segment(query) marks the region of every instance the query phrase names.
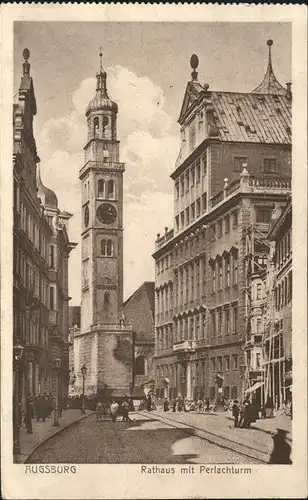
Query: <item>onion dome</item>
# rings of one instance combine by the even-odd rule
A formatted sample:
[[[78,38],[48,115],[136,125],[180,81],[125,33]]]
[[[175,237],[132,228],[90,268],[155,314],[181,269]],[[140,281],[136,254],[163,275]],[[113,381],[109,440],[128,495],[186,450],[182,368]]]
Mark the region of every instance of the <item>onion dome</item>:
[[[269,49],[268,62],[267,69],[265,75],[261,84],[252,91],[253,94],[265,94],[286,95],[288,91],[279,83],[274,73],[272,66],[271,47],[273,44],[273,40],[268,40],[267,45]]]
[[[48,188],[44,185],[41,179],[40,164],[38,164],[37,167],[36,179],[37,181],[37,193],[44,207],[58,209],[58,199],[55,193],[55,192]]]
[[[90,102],[86,109],[86,117],[91,111],[104,110],[110,110],[116,113],[118,112],[118,107],[116,103],[109,98],[107,91],[107,74],[102,65],[102,52],[101,49],[99,54],[100,60],[100,71],[96,75],[96,81],[97,79],[96,88],[96,94],[94,98]]]

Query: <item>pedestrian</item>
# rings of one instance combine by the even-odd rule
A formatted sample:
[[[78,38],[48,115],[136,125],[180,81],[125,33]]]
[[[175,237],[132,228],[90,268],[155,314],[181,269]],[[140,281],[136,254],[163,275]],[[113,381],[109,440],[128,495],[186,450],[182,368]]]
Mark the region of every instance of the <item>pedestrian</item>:
[[[234,418],[234,426],[235,428],[239,426],[239,417],[240,411],[239,407],[238,402],[236,399],[233,403],[232,412],[232,414]]]
[[[117,415],[119,407],[119,404],[114,400],[113,400],[110,406],[110,411],[113,424],[114,423],[116,422]],[[124,413],[123,415],[123,421],[124,419]]]
[[[129,416],[129,404],[127,400],[127,398],[125,398],[122,404],[122,409],[123,415],[122,422],[125,422],[132,421]]]
[[[26,401],[25,414],[24,421],[27,431],[27,433],[31,434],[33,433],[32,424],[32,418],[34,418],[34,408],[33,399],[29,394]]]
[[[148,394],[146,404],[146,408],[148,412],[149,410],[149,413],[152,409],[152,401],[151,396],[152,395]]]
[[[269,464],[292,464],[292,460],[290,458],[291,453],[291,449],[290,445],[286,441],[286,435],[288,431],[281,429],[277,428],[277,433],[272,437],[274,444],[272,452],[270,457]]]
[[[203,407],[203,403],[201,399],[199,397],[199,400],[197,402],[198,413],[200,414],[202,411]]]
[[[210,400],[207,398],[205,401],[205,407],[204,411],[206,412],[210,412]]]
[[[266,418],[272,418],[273,416],[273,412],[274,408],[273,399],[270,397],[268,397],[265,405],[266,413]]]
[[[172,408],[173,412],[176,412],[177,402],[175,397],[172,404]]]
[[[250,428],[251,422],[255,421],[254,419],[253,410],[254,412],[253,407],[249,400],[250,399],[246,399],[244,404],[243,421],[243,427],[246,428]]]
[[[243,427],[244,419],[244,402],[241,402],[239,409],[239,418],[238,427],[241,428]]]
[[[164,398],[163,409],[164,413],[165,412],[169,411],[169,402],[167,398]]]
[[[48,398],[48,404],[47,402],[48,410],[48,416],[51,416],[53,407],[53,397],[51,393],[49,393]]]

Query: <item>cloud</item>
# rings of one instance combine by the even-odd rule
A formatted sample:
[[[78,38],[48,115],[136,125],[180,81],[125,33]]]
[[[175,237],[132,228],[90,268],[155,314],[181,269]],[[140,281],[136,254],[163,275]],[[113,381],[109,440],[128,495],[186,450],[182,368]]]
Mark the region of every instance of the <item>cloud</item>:
[[[120,66],[107,69],[109,96],[117,102],[119,108],[118,123],[118,136],[121,140],[120,153],[121,161],[125,162],[126,171],[124,177],[124,267],[125,296],[131,293],[145,280],[154,279],[154,262],[151,256],[154,250],[156,234],[163,231],[164,225],[171,225],[173,209],[172,182],[169,177],[179,150],[179,138],[168,133],[173,119],[164,111],[164,97],[162,89],[147,77],[139,77],[130,70]],[[74,109],[70,116],[53,117],[46,122],[41,132],[38,143],[42,164],[43,183],[55,190],[61,208],[75,214],[70,223],[70,238],[75,241],[80,241],[80,187],[78,175],[84,161],[83,148],[87,136],[85,112],[86,107],[95,93],[95,79],[91,78],[82,81],[72,94]],[[72,252],[70,260],[70,291],[74,304],[80,301],[80,273],[75,271],[80,269],[80,247]]]

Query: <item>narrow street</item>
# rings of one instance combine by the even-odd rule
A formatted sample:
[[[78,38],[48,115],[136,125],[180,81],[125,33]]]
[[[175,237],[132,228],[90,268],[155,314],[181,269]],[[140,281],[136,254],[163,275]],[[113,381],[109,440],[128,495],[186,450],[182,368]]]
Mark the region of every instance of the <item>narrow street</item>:
[[[250,457],[232,449],[232,442],[225,446],[221,446],[196,435],[194,427],[183,428],[182,424],[176,422],[168,423],[152,415],[151,417],[144,413],[135,413],[131,416],[136,420],[132,423],[123,423],[120,418],[114,425],[110,420],[97,422],[94,414],[50,439],[36,450],[28,459],[28,463],[138,463],[142,464],[199,463],[229,463],[244,464],[262,463],[261,461]]]

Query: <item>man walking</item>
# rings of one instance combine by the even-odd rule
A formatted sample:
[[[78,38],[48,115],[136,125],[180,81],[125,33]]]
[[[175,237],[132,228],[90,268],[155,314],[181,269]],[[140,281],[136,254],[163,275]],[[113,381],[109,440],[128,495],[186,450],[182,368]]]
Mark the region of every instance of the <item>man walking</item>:
[[[110,411],[113,424],[114,423],[116,422],[117,415],[119,407],[119,406],[117,402],[113,400],[110,406]],[[123,421],[124,419],[124,414],[123,416]]]
[[[236,429],[239,425],[239,415],[240,411],[239,409],[238,402],[236,399],[233,404],[232,410],[232,414],[234,418],[234,426]]]

